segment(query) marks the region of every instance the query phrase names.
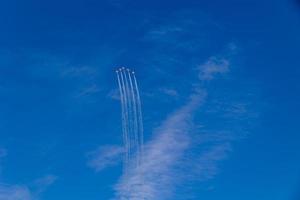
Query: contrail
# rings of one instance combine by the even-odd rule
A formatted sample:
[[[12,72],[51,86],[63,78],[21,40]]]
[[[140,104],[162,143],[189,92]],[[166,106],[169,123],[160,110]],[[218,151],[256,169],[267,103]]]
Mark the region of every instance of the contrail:
[[[133,109],[134,127],[134,141],[136,149],[137,159],[137,165],[139,165],[140,161],[140,143],[138,135],[138,116],[137,111],[136,96],[135,94],[130,71],[128,71],[130,85],[133,105]]]
[[[132,103],[133,101],[129,84],[128,75],[128,69],[124,69],[123,71],[125,80],[126,96],[127,94],[128,104],[128,127],[129,137],[130,151],[129,149],[130,154],[130,158],[131,160],[135,153],[134,130],[133,127],[133,108]],[[131,164],[133,164],[132,162]]]
[[[123,133],[125,136],[125,142],[124,140],[125,146],[125,160],[124,167],[126,171],[128,166],[129,161],[130,149],[130,140],[128,130],[128,112],[127,101],[128,103],[127,97],[124,79],[123,74],[123,70],[121,69],[120,68],[121,86],[121,90],[123,94],[123,97],[124,101],[122,107],[124,111],[124,121],[122,125],[123,129]]]
[[[143,148],[143,121],[142,116],[140,95],[136,77],[133,71],[126,69],[123,67],[116,71],[121,99],[122,117],[122,128],[124,144],[125,148],[124,165],[124,174],[126,175],[129,168],[136,168],[140,166],[142,158]]]
[[[120,95],[121,104],[122,116],[121,114],[122,118],[122,129],[123,137],[123,141],[125,148],[124,163],[128,163],[127,150],[127,137],[125,127],[125,107],[124,92],[121,84],[119,72],[118,70],[116,71],[117,75],[118,83]],[[124,167],[124,171],[126,171],[125,166],[128,164],[125,164]]]
[[[144,150],[143,143],[144,138],[143,133],[143,126],[142,109],[140,95],[139,89],[138,86],[136,77],[134,71],[133,73],[133,77],[135,85],[135,87],[137,95],[136,94],[137,98],[138,115],[139,127],[139,132],[138,130],[140,142],[141,156],[143,155],[143,148]]]

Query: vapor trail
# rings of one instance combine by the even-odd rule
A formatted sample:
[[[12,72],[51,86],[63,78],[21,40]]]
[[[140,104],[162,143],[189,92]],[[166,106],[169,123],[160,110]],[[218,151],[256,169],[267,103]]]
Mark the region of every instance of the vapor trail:
[[[125,137],[125,148],[126,160],[124,164],[125,165],[125,169],[127,170],[130,157],[130,141],[128,129],[128,109],[127,105],[128,103],[127,96],[126,92],[127,93],[125,86],[124,78],[123,74],[123,70],[121,69],[120,68],[121,85],[122,87],[124,103],[123,102],[124,116],[124,120],[125,118],[123,125],[123,129]]]
[[[132,165],[131,161],[134,153],[135,146],[134,145],[134,138],[132,134],[133,130],[133,126],[132,128],[133,123],[133,119],[132,98],[131,91],[129,87],[128,74],[126,69],[121,70],[123,71],[125,86],[127,101],[127,108],[128,112],[127,125],[128,123],[127,130],[128,134],[129,150],[129,161]]]
[[[138,116],[137,111],[136,96],[134,90],[135,90],[133,86],[132,77],[131,79],[131,74],[132,73],[128,72],[129,79],[131,91],[133,106],[133,115],[134,125],[133,123],[134,131],[134,139],[136,151],[137,165],[138,166],[140,162],[140,143],[138,133]]]
[[[127,170],[126,167],[128,162],[127,151],[128,146],[127,142],[127,138],[126,134],[125,125],[126,122],[124,121],[126,120],[125,117],[125,106],[124,93],[122,85],[120,79],[119,71],[115,71],[117,72],[117,77],[119,89],[121,102],[122,118],[122,130],[123,140],[125,148],[124,162],[125,164],[124,163],[124,168],[125,172]]]
[[[142,162],[143,146],[143,127],[142,116],[140,95],[138,86],[136,78],[134,72],[124,68],[121,68],[116,71],[120,93],[121,100],[122,114],[122,128],[124,144],[125,148],[124,163],[124,175],[127,175],[129,170],[139,168]]]
[[[139,128],[138,134],[139,132],[140,146],[141,151],[140,153],[142,158],[143,154],[143,148],[144,150],[143,143],[144,138],[143,133],[143,126],[142,109],[140,95],[139,88],[137,83],[137,79],[136,78],[135,73],[133,73],[133,76],[135,87],[137,99],[138,116]]]

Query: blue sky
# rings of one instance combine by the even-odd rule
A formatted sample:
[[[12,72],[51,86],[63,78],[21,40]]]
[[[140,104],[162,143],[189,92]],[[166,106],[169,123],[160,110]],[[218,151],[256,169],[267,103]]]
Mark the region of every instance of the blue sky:
[[[222,199],[247,200],[259,199],[264,200],[299,199],[300,181],[300,138],[299,134],[300,88],[299,80],[300,72],[300,4],[295,1],[244,0],[150,1],[117,0],[39,1],[30,0],[24,1],[12,0],[0,2],[0,200],[96,200],[101,199],[116,200],[126,193],[139,197],[140,193],[145,193],[154,200]],[[144,187],[135,187],[127,192],[123,186],[131,182],[123,176],[120,156],[122,152],[121,113],[115,70],[119,65],[135,69],[140,86],[145,130],[145,141],[147,148],[143,170],[148,171]],[[139,172],[134,172],[131,179],[140,178]]]

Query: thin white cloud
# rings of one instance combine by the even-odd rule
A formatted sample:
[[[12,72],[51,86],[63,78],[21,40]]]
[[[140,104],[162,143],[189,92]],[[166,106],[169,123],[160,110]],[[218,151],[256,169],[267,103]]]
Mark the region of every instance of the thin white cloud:
[[[218,166],[219,162],[225,159],[231,150],[231,142],[238,138],[229,132],[222,132],[206,133],[203,129],[200,133],[195,130],[195,125],[193,122],[193,117],[200,107],[205,102],[206,96],[206,92],[200,89],[193,94],[187,104],[172,114],[163,122],[161,126],[154,131],[154,137],[146,146],[143,160],[140,168],[132,168],[127,175],[123,175],[116,186],[116,193],[115,200],[129,199],[134,200],[146,199],[159,200],[175,199],[179,195],[175,192],[177,186],[182,183],[184,185],[185,181],[205,181],[214,178],[219,170]],[[203,150],[200,146],[205,147]],[[198,150],[199,146],[202,150]]]
[[[126,199],[137,200],[143,199],[160,200],[173,199],[177,196],[175,191],[178,184],[183,183],[188,179],[195,181],[204,181],[212,178],[219,172],[218,163],[226,158],[231,149],[231,142],[237,138],[233,135],[225,131],[220,131],[209,134],[205,134],[205,129],[197,136],[195,128],[198,126],[193,123],[193,117],[202,103],[205,101],[206,93],[201,87],[197,86],[196,90],[188,102],[181,108],[168,117],[154,133],[155,137],[146,145],[143,159],[140,167],[130,169],[128,174],[123,174],[115,188],[116,192],[115,199],[118,200]],[[211,57],[204,64],[199,66],[198,71],[200,81],[209,81],[214,79],[220,74],[226,74],[229,70],[229,61],[223,58]],[[170,95],[178,95],[175,92],[171,91]]]
[[[84,88],[79,92],[78,93],[76,96],[78,98],[90,96],[100,92],[102,90],[95,84],[91,84],[93,85]]]
[[[110,91],[107,95],[107,97],[113,99],[114,100],[118,100],[119,101],[120,100],[120,96],[119,89],[114,89]]]
[[[97,71],[96,68],[91,67],[87,66],[82,66],[80,67],[71,67],[64,69],[61,73],[62,76],[65,77],[80,77],[93,78],[97,75]]]
[[[47,175],[33,181],[33,183],[26,185],[19,185],[17,184],[13,185],[5,184],[1,182],[0,183],[0,200],[37,200],[39,199],[39,195],[43,192],[51,185],[57,180],[57,176],[51,175]],[[7,156],[7,152],[6,149],[1,148],[3,149],[0,149],[0,158]]]
[[[125,199],[138,200],[143,199],[160,200],[175,199],[181,196],[183,199],[190,195],[182,194],[178,194],[177,187],[181,184],[181,191],[185,187],[185,183],[196,181],[199,182],[205,181],[213,178],[218,174],[220,161],[226,159],[231,149],[232,142],[241,138],[241,134],[235,134],[233,130],[220,129],[216,128],[211,129],[206,127],[205,124],[194,124],[193,120],[194,114],[199,114],[200,107],[205,100],[206,94],[205,90],[200,88],[199,84],[195,84],[196,89],[194,93],[186,104],[168,117],[154,132],[154,138],[146,143],[144,154],[140,168],[131,168],[128,173],[123,175],[115,186],[115,195],[114,200],[121,200]],[[216,57],[211,57],[202,65],[198,66],[199,78],[202,81],[210,81],[219,77],[217,76],[229,72],[230,63],[228,59]],[[235,104],[234,108],[228,108],[227,112],[243,115],[248,112],[243,103]],[[206,110],[203,110],[203,114],[207,114]],[[220,110],[224,114],[224,108]],[[212,189],[215,186],[208,186]],[[103,163],[109,163],[108,160]],[[206,109],[210,109],[209,105]]]
[[[12,186],[0,184],[0,200],[33,200],[33,197],[31,192],[28,187],[24,186],[17,186],[19,185]]]
[[[146,34],[144,39],[147,40],[158,40],[166,42],[168,42],[172,36],[179,34],[185,31],[183,29],[181,26],[162,26],[164,27],[160,27],[157,29],[151,30]],[[163,40],[164,39],[166,40]]]
[[[178,97],[179,94],[178,94],[177,90],[176,90],[172,88],[163,87],[159,89],[159,91],[166,95],[174,97]]]
[[[88,66],[82,66],[78,67],[65,67],[61,70],[60,74],[63,79],[76,81],[77,89],[76,87],[74,97],[79,99],[80,98],[89,97],[98,93],[101,92],[102,88],[100,88],[97,82],[98,75],[98,69],[94,67]]]
[[[176,177],[176,173],[173,171],[181,160],[182,157],[186,149],[190,148],[190,140],[189,133],[191,130],[192,118],[194,113],[200,105],[205,100],[205,93],[198,93],[193,95],[188,103],[180,109],[168,117],[155,132],[155,137],[146,147],[144,157],[141,165],[139,168],[131,169],[128,175],[123,176],[116,187],[116,199],[129,199],[134,200],[147,199],[156,200],[167,199],[171,197],[172,191]]]
[[[39,195],[46,190],[46,189],[57,181],[58,177],[54,175],[50,174],[48,175],[46,175],[34,181],[33,185],[35,190],[34,191],[34,192],[36,196]]]
[[[47,175],[45,176],[40,178],[36,180],[31,184],[27,185],[12,185],[4,184],[0,183],[0,200],[38,200],[41,194],[50,186],[57,180],[57,176],[51,175]]]
[[[223,58],[211,57],[210,59],[203,64],[198,67],[199,71],[199,79],[203,81],[208,81],[214,79],[216,75],[221,74],[227,73],[229,70],[229,60]]]
[[[88,158],[88,166],[92,168],[97,172],[98,172],[106,168],[114,165],[120,162],[121,161],[121,157],[124,151],[123,147],[110,145],[112,146],[106,146],[100,147],[96,150],[87,154]]]
[[[206,180],[211,179],[217,174],[219,170],[218,167],[218,162],[224,160],[227,156],[230,151],[231,151],[231,147],[230,142],[224,142],[219,144],[213,145],[207,150],[203,152],[200,156],[196,157],[195,156],[194,165],[194,171],[198,181],[202,181]]]

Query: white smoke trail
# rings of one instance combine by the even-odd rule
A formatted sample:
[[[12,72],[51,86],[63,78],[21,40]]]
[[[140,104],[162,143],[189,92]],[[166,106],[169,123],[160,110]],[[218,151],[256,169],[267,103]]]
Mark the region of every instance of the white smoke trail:
[[[120,68],[117,72],[117,77],[120,91],[122,111],[122,128],[124,144],[125,148],[124,165],[124,174],[127,175],[129,169],[134,169],[140,167],[142,161],[143,143],[143,125],[142,118],[141,103],[138,85],[134,72],[124,68]]]
[[[124,111],[124,120],[125,118],[123,125],[123,129],[125,137],[125,150],[126,162],[124,164],[126,171],[128,167],[128,163],[130,162],[130,139],[128,129],[128,110],[127,103],[128,105],[127,92],[125,86],[124,78],[123,74],[123,70],[121,69],[120,68],[121,85],[123,93],[124,101],[123,107]]]
[[[136,95],[135,93],[131,76],[131,74],[129,71],[129,79],[131,91],[133,103],[133,110],[134,116],[133,114],[134,120],[134,138],[136,150],[137,166],[140,164],[140,146],[139,135],[138,130],[139,132],[138,121],[138,115],[137,110]]]
[[[137,83],[137,79],[136,78],[135,73],[133,73],[133,77],[135,86],[136,94],[137,103],[138,113],[139,130],[138,133],[139,133],[140,145],[140,153],[142,158],[143,154],[143,151],[144,147],[143,142],[144,138],[143,133],[144,129],[143,131],[143,126],[142,109],[140,95],[139,88]]]
[[[131,165],[134,163],[132,162],[135,152],[134,136],[133,131],[133,115],[132,102],[132,98],[131,91],[129,87],[129,83],[127,69],[121,68],[123,69],[122,71],[124,78],[124,86],[126,93],[127,103],[126,105],[128,113],[127,124],[128,139],[129,147],[129,164]]]
[[[127,143],[127,138],[125,128],[125,122],[126,124],[125,119],[126,121],[125,116],[125,103],[123,90],[120,79],[119,71],[117,69],[116,73],[117,71],[117,76],[119,89],[120,93],[121,104],[122,116],[121,114],[122,118],[122,130],[123,140],[125,148],[124,163],[124,171],[128,170],[126,168],[128,161],[127,154],[128,156],[127,148],[128,144]]]

